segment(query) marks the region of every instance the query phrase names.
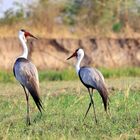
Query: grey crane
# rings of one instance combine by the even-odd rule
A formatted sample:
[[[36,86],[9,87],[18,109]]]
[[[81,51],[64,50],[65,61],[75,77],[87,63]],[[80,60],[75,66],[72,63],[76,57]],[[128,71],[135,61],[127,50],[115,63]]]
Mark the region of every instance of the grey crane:
[[[108,98],[108,93],[104,80],[104,78],[100,71],[94,68],[89,67],[85,66],[84,67],[80,67],[80,64],[84,56],[84,50],[80,48],[78,49],[68,58],[67,59],[67,60],[73,57],[76,57],[77,58],[76,69],[77,74],[78,74],[81,81],[88,90],[90,98],[90,102],[86,112],[84,118],[85,119],[88,113],[91,106],[92,104],[94,113],[95,119],[96,124],[97,122],[96,114],[95,110],[95,107],[93,99],[93,89],[96,89],[99,93],[102,98],[102,99],[104,106],[105,111],[107,112],[108,102],[109,96]]]
[[[26,31],[23,29],[22,28],[19,32],[18,36],[23,48],[23,52],[21,56],[17,57],[17,58],[14,64],[13,71],[15,77],[19,82],[22,86],[24,90],[26,96],[27,106],[27,124],[31,124],[30,120],[30,116],[29,99],[29,93],[30,93],[34,100],[37,107],[42,114],[42,112],[43,107],[42,106],[42,102],[39,96],[39,85],[38,72],[34,64],[32,62],[27,59],[28,55],[28,48],[26,43],[27,39],[28,36],[32,37],[36,39],[38,39],[30,33]],[[27,91],[28,89],[28,93]]]

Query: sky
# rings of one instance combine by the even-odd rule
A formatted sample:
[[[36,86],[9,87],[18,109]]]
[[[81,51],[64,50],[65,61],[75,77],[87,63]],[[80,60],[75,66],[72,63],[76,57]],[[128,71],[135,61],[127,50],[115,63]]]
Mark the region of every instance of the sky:
[[[12,3],[16,2],[20,3],[26,8],[27,3],[28,4],[31,4],[32,2],[36,2],[37,4],[38,0],[0,0],[0,19],[2,17],[4,12],[10,8],[12,8],[16,9],[16,6]],[[140,3],[140,0],[137,0],[138,3]],[[61,0],[56,0],[59,1],[63,1]],[[49,0],[52,1],[54,0]]]
[[[3,14],[3,12],[12,7],[12,4],[13,0],[2,0],[4,1],[0,1],[0,18]]]
[[[16,9],[16,6],[12,3],[16,2],[21,3],[25,8],[27,4],[31,4],[32,2],[36,2],[39,0],[0,0],[0,17],[2,17],[4,12],[10,8],[12,8]]]

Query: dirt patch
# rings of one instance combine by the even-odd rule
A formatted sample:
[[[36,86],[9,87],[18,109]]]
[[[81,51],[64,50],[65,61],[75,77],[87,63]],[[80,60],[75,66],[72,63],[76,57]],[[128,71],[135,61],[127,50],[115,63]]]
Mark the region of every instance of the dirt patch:
[[[31,59],[36,66],[40,69],[62,69],[70,66],[74,64],[75,59],[66,62],[66,58],[78,48],[83,48],[85,51],[85,57],[83,61],[82,62],[83,65],[90,65],[98,67],[114,67],[135,66],[140,66],[140,39],[135,39],[129,38],[121,39],[101,38],[97,39],[95,38],[73,39],[51,39],[41,38],[37,40],[31,40],[33,39],[28,40],[29,52],[29,59]],[[0,41],[0,54],[1,52],[0,59],[0,69],[7,70],[13,69],[12,68],[13,64],[17,56],[18,57],[22,52],[22,48],[18,38],[1,38]]]

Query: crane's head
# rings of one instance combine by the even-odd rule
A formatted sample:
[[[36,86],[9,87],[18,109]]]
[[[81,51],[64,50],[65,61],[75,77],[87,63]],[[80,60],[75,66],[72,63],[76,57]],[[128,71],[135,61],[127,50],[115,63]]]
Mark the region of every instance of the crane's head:
[[[75,58],[79,59],[84,57],[84,50],[81,48],[80,48],[76,49],[76,50],[71,56],[67,58],[67,60],[73,57],[77,57]]]
[[[38,39],[29,32],[23,29],[22,28],[19,32],[19,38],[20,38],[24,39],[25,43],[27,40],[28,35],[29,36],[35,38],[36,39]]]

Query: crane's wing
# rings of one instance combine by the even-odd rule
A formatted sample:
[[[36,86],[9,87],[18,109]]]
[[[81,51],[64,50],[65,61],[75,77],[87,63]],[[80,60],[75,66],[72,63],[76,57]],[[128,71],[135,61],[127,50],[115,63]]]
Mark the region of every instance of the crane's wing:
[[[37,106],[41,113],[42,103],[41,105],[41,100],[39,96],[39,86],[38,73],[36,68],[35,65],[34,66],[31,62],[24,58],[18,58],[15,63],[14,66],[14,70],[13,68],[14,74],[16,78],[21,84],[21,85],[26,87],[30,93],[34,100]]]
[[[104,105],[105,110],[107,110],[107,104],[108,96],[108,92],[104,82],[104,78],[100,71],[99,71],[96,69],[88,67],[81,67],[79,72],[79,76],[81,81],[85,86],[89,88],[93,88],[97,90],[100,94],[102,98]]]
[[[81,80],[84,85],[89,86],[96,89],[98,88],[98,84],[100,83],[104,83],[104,78],[100,71],[99,71],[96,69],[88,67],[81,67],[79,72],[79,76]]]

